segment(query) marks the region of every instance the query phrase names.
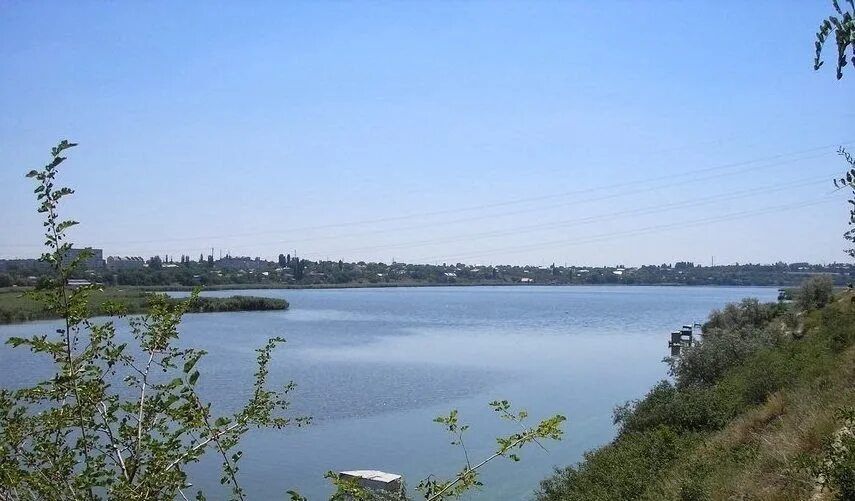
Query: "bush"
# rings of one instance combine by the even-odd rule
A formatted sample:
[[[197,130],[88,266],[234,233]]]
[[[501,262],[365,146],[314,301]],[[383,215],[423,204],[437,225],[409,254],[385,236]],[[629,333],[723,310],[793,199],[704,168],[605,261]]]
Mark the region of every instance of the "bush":
[[[855,500],[855,408],[842,408],[837,411],[837,415],[842,425],[839,431],[830,437],[823,446],[822,454],[812,465],[811,470],[814,477],[821,479],[823,488],[827,488],[836,493],[841,500]]]
[[[709,319],[703,326],[704,333],[720,330],[740,330],[763,327],[784,311],[785,307],[776,303],[761,303],[755,298],[745,298],[741,302],[728,304],[721,310],[714,310],[710,315]]]
[[[770,329],[750,328],[721,330],[706,333],[702,341],[689,348],[684,350],[682,356],[678,358],[670,359],[671,366],[670,373],[676,378],[677,388],[703,388],[710,387],[723,377],[728,370],[738,365],[749,356],[764,347],[771,346],[776,343],[777,337]]]
[[[845,308],[837,307],[823,309],[820,315],[820,324],[824,332],[827,337],[829,348],[835,352],[841,352],[855,342],[855,314],[851,311]]]
[[[601,501],[624,500],[628,501],[641,499],[645,490],[655,483],[658,475],[670,467],[682,452],[689,450],[693,445],[692,438],[680,435],[666,426],[662,426],[643,432],[636,432],[623,435],[611,445],[585,454],[584,461],[578,465],[556,470],[553,476],[542,482],[535,496],[540,501]]]
[[[806,280],[796,294],[796,303],[799,309],[805,311],[820,309],[831,302],[833,295],[833,282],[831,277],[827,275],[818,275],[810,278]]]
[[[643,399],[624,404],[615,410],[614,421],[621,426],[621,434],[646,431],[664,425],[678,432],[711,430],[720,428],[727,421],[727,412],[718,394],[711,389],[692,389],[678,390],[668,381],[660,381]]]
[[[289,303],[283,299],[270,298],[251,296],[232,296],[228,298],[220,298],[198,297],[190,306],[188,311],[193,313],[204,312],[220,312],[253,311],[280,310],[289,308]]]
[[[763,403],[771,394],[788,385],[792,382],[796,375],[798,368],[787,354],[776,350],[762,350],[754,356],[748,359],[737,375],[737,379],[742,382],[741,401],[748,405],[755,405]]]

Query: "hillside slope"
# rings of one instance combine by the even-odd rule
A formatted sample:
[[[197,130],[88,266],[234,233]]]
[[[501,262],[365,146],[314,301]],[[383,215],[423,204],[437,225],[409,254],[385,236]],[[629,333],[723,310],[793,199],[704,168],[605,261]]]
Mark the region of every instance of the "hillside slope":
[[[541,501],[596,500],[754,500],[855,499],[855,439],[850,431],[855,407],[855,295],[847,292],[832,300],[804,301],[792,305],[776,304],[762,305],[750,299],[713,313],[704,328],[705,341],[689,350],[682,359],[671,360],[674,383],[663,381],[642,399],[617,408],[614,419],[620,426],[619,436],[609,445],[588,453],[580,464],[560,469],[542,483],[536,497]]]

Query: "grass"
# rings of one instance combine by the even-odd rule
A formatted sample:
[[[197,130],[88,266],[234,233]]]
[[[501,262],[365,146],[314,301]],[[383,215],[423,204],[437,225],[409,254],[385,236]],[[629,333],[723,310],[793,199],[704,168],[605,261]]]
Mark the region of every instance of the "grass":
[[[701,445],[675,462],[646,495],[650,499],[681,499],[689,487],[705,496],[700,499],[752,499],[761,500],[812,499],[834,499],[833,492],[818,492],[815,479],[803,465],[804,461],[819,454],[825,439],[833,434],[839,427],[834,411],[855,401],[855,348],[850,348],[829,369],[826,375],[771,395],[764,403],[749,410],[733,420],[721,430],[708,436]]]
[[[288,308],[288,302],[282,299],[267,298],[251,296],[234,296],[226,298],[217,298],[203,297],[190,307],[188,312],[193,313],[236,311],[252,311],[283,310]],[[54,319],[59,317],[46,309],[41,303],[25,296],[21,291],[6,291],[0,292],[0,324],[17,323],[37,320]],[[105,313],[103,306],[106,302],[122,305],[128,314],[139,314],[147,312],[150,292],[136,289],[108,288],[92,292],[90,303],[90,314],[97,316]]]

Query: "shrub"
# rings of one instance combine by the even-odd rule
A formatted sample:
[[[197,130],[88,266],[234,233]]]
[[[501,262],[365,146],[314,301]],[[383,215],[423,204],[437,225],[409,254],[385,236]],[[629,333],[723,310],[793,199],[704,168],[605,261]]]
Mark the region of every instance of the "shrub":
[[[681,357],[666,359],[670,364],[670,374],[675,377],[678,388],[704,388],[712,386],[730,369],[738,365],[749,356],[761,348],[778,344],[782,330],[778,322],[772,323],[780,317],[786,323],[787,306],[772,303],[764,304],[755,299],[745,299],[738,303],[730,303],[722,310],[714,310],[703,329],[704,335],[702,340],[691,347],[684,350]]]
[[[670,373],[675,377],[678,388],[703,388],[712,386],[730,369],[738,365],[749,356],[761,348],[775,344],[777,338],[769,329],[751,328],[716,330],[712,332],[707,332],[702,341],[685,350],[680,358],[669,359],[671,366]]]
[[[783,311],[784,307],[776,303],[761,303],[755,298],[746,298],[738,303],[729,303],[721,310],[714,310],[703,327],[704,333],[717,330],[738,330],[763,327]]]
[[[819,275],[807,279],[796,293],[796,304],[800,310],[807,311],[819,309],[831,302],[833,295],[833,282],[831,277],[827,275]]]
[[[621,425],[621,434],[650,430],[664,425],[676,431],[698,431],[718,429],[726,422],[727,413],[718,394],[711,389],[691,389],[679,390],[667,381],[660,381],[643,399],[625,404],[615,409],[614,422]]]
[[[855,342],[855,313],[843,307],[832,307],[823,309],[820,315],[820,324],[827,338],[829,348],[835,352],[841,352]]]
[[[787,385],[794,379],[797,368],[787,354],[774,350],[762,350],[746,361],[738,378],[743,382],[741,399],[746,404],[755,405],[763,403],[773,393]]]
[[[542,482],[535,496],[540,501],[591,501],[634,500],[641,499],[646,489],[656,482],[657,476],[671,466],[679,455],[693,446],[693,438],[676,433],[665,425],[643,432],[634,432],[623,435],[612,444],[595,451],[586,453],[582,463],[556,470],[554,475]]]
[[[811,472],[814,477],[820,479],[822,486],[834,492],[843,500],[855,500],[855,408],[842,408],[837,411],[838,418],[842,425],[839,431],[826,440],[820,457],[816,459],[811,466]]]

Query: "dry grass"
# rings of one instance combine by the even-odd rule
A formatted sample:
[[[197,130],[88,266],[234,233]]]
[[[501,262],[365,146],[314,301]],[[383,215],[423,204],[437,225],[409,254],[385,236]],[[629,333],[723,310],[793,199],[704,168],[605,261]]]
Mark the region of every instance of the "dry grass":
[[[687,499],[687,486],[700,483],[710,500],[753,500],[762,501],[828,499],[825,492],[814,498],[816,483],[800,465],[800,457],[817,455],[825,438],[832,435],[837,429],[834,413],[837,408],[855,403],[855,347],[841,355],[826,376],[807,384],[774,394],[763,404],[745,413],[720,431],[712,435],[698,448],[672,468],[650,499]]]

